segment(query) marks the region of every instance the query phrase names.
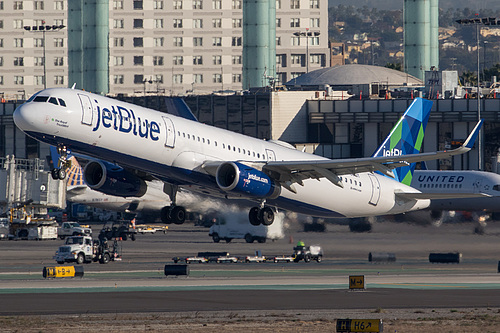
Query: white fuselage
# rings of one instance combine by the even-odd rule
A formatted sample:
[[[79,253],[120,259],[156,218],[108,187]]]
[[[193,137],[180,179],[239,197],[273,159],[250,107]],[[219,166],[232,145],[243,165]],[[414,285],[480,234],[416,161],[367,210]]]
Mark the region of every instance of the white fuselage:
[[[28,102],[17,108],[13,116],[17,126],[30,136],[52,145],[65,145],[72,151],[114,163],[150,174],[162,180],[196,192],[217,196],[227,195],[218,186],[214,178],[202,168],[205,162],[224,161],[239,161],[245,164],[262,163],[269,161],[316,161],[324,158],[295,150],[282,145],[250,137],[171,115],[86,92],[70,89],[49,89],[41,92],[37,96],[51,96],[64,100],[64,106],[43,102]],[[357,217],[396,214],[428,207],[430,200],[404,200],[397,197],[394,192],[420,192],[412,188],[387,177],[374,173],[360,173],[341,177],[343,188],[333,184],[325,178],[304,180],[304,186],[296,185],[297,194],[282,188],[280,197],[265,202],[270,205],[308,215],[328,217]]]

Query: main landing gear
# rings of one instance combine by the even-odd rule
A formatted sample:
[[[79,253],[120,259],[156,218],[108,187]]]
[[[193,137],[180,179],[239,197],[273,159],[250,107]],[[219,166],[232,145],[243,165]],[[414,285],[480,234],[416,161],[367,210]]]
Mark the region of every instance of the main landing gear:
[[[249,220],[251,224],[257,226],[261,224],[268,226],[272,224],[274,220],[274,215],[275,215],[273,210],[271,207],[262,205],[262,207],[254,207],[250,209],[249,214]]]
[[[67,177],[66,168],[70,168],[71,164],[71,163],[68,159],[68,151],[66,146],[58,146],[57,149],[59,156],[58,162],[57,163],[58,167],[51,170],[51,175],[54,180],[63,180]]]
[[[160,216],[163,223],[170,224],[170,223],[179,224],[183,224],[185,220],[186,216],[186,211],[184,207],[175,205],[176,200],[176,196],[179,186],[165,183],[163,189],[166,194],[170,197],[171,201],[171,205],[163,207],[160,212]]]

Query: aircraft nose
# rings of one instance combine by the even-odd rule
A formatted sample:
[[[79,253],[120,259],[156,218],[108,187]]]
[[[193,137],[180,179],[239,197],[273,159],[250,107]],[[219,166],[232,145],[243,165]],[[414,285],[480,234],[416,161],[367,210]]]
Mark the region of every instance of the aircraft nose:
[[[16,108],[13,114],[13,118],[15,123],[18,128],[24,131],[27,131],[33,128],[36,123],[36,113],[31,103],[25,103]]]

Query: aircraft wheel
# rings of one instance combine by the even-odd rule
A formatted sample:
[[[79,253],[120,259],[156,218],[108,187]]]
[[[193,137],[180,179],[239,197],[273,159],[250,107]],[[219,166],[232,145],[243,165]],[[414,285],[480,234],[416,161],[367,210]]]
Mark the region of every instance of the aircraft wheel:
[[[249,220],[252,225],[257,226],[261,224],[261,220],[259,218],[259,209],[258,207],[254,207],[250,209],[249,214]]]
[[[272,224],[274,220],[274,213],[272,209],[271,208],[266,206],[262,209],[261,209],[259,213],[259,217],[262,222],[263,225],[268,226]]]
[[[51,175],[54,180],[58,180],[59,179],[58,176],[58,169],[55,169],[55,168],[51,170]]]
[[[170,224],[172,222],[170,212],[170,206],[166,206],[162,208],[160,212],[161,221],[166,224]]]
[[[57,172],[58,179],[60,180],[64,180],[66,177],[66,171],[63,169],[59,169]]]
[[[175,206],[171,211],[170,216],[173,223],[178,224],[183,224],[185,220],[186,216],[186,212],[184,207],[180,206]]]

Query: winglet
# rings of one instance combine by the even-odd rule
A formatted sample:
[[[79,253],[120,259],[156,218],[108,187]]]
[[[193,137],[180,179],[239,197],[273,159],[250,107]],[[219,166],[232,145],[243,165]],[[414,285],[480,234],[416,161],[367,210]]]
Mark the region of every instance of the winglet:
[[[484,119],[481,119],[476,125],[475,127],[469,136],[466,140],[463,145],[465,148],[472,149],[476,140],[483,123]]]

